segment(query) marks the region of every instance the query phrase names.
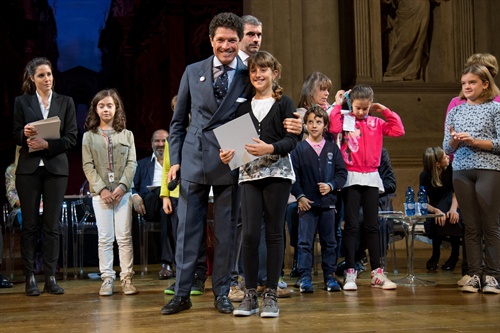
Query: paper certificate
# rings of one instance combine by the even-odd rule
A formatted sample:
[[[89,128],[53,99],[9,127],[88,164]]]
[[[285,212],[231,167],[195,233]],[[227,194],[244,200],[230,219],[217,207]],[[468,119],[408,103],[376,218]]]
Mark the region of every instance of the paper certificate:
[[[235,154],[229,164],[231,170],[238,168],[240,166],[259,158],[248,153],[245,148],[245,144],[250,144],[255,143],[251,138],[259,138],[250,115],[248,113],[231,121],[213,130],[222,150],[234,150]]]
[[[37,129],[38,133],[35,137],[40,137],[46,140],[49,139],[56,139],[60,138],[60,118],[58,116],[52,117],[38,121],[28,124],[33,126]],[[41,149],[35,149],[29,148],[29,152],[40,150]]]

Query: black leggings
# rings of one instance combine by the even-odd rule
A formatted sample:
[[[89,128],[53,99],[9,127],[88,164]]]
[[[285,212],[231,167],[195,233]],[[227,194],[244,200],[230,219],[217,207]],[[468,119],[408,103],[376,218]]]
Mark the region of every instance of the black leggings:
[[[378,188],[365,186],[354,185],[345,188],[343,191],[345,224],[344,227],[344,234],[343,238],[345,246],[345,255],[346,269],[355,268],[355,261],[356,245],[359,235],[359,210],[361,205],[363,210],[363,227],[365,231],[366,244],[369,251],[371,270],[381,267],[380,258],[379,228],[378,217]]]
[[[264,218],[266,243],[267,249],[267,287],[276,290],[283,262],[284,250],[283,220],[284,221],[286,208],[291,186],[290,180],[279,178],[266,178],[259,180],[244,182],[241,186],[241,193],[242,197],[241,206],[243,239],[242,246],[242,255],[245,274],[245,284],[248,289],[257,288],[257,280],[259,263],[258,256],[258,249],[261,236],[261,230],[262,218]]]

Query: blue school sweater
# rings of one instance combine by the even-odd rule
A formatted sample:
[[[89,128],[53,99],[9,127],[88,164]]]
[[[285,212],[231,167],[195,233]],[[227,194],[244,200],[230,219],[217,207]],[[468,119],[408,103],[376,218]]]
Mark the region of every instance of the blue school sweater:
[[[334,208],[337,198],[337,192],[344,186],[347,176],[347,170],[339,148],[336,144],[327,140],[319,156],[307,141],[300,141],[291,154],[292,163],[296,177],[296,181],[292,186],[291,193],[298,199],[303,196],[314,202],[310,206],[324,208]],[[334,190],[323,196],[320,194],[318,184],[319,182],[328,183]]]

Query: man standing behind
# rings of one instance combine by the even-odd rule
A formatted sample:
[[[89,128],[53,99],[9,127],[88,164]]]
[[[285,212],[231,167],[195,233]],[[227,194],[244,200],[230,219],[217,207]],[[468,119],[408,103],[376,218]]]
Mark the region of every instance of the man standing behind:
[[[134,186],[132,190],[133,205],[136,212],[143,216],[148,221],[158,221],[161,225],[161,269],[159,273],[159,279],[167,279],[173,277],[173,271],[172,266],[174,259],[174,249],[173,236],[171,232],[171,227],[169,227],[168,217],[163,208],[163,202],[160,196],[160,190],[164,157],[165,143],[169,133],[166,130],[160,129],[153,133],[151,141],[153,151],[153,155],[139,160],[134,178]],[[147,186],[157,186],[158,188],[151,190]]]
[[[246,67],[248,64],[248,58],[252,55],[259,51],[261,45],[262,35],[262,23],[256,17],[249,15],[243,15],[242,18],[244,25],[244,32],[242,40],[240,42],[238,55],[245,65]]]

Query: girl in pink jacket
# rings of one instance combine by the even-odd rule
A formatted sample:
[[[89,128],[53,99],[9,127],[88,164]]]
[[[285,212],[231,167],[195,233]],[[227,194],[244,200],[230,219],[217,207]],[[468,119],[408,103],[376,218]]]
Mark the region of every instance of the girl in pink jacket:
[[[343,140],[341,146],[341,152],[348,171],[347,181],[343,190],[344,202],[344,216],[345,220],[344,233],[346,271],[344,275],[344,290],[357,290],[356,280],[357,276],[354,259],[359,230],[359,211],[361,206],[363,210],[363,225],[365,229],[367,247],[369,252],[371,269],[371,286],[387,290],[396,289],[396,285],[385,276],[380,264],[379,232],[378,217],[378,202],[379,194],[384,192],[383,184],[378,172],[383,142],[383,136],[399,137],[404,135],[404,127],[398,115],[379,103],[373,103],[373,89],[367,85],[357,85],[349,93],[341,90],[336,93],[336,105],[330,115],[330,132],[335,135],[343,132]],[[351,113],[341,114],[341,107],[346,99]],[[369,111],[376,112],[381,112],[386,120],[369,115]]]

